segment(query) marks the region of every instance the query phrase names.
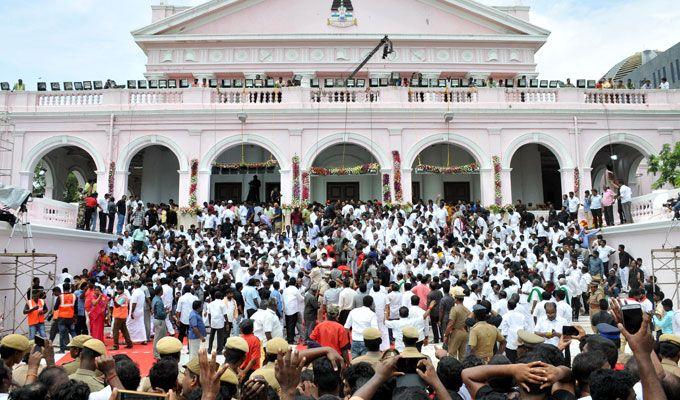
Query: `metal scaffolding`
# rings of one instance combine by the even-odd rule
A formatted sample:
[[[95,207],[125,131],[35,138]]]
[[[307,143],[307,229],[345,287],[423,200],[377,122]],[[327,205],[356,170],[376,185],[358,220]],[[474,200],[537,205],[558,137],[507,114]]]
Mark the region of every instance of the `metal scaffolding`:
[[[0,314],[0,335],[17,332],[22,333],[27,333],[26,317],[23,313],[24,306],[30,297],[29,289],[34,278],[38,277],[46,290],[50,289],[57,272],[57,255],[42,253],[0,253],[0,298],[2,302],[2,314]]]
[[[680,247],[660,249],[651,249],[652,273],[659,285],[665,287],[673,292],[665,292],[665,297],[673,300],[674,304],[680,304],[680,291],[678,287],[680,280]]]
[[[0,183],[10,184],[11,179],[12,167],[12,160],[14,148],[14,134],[15,126],[11,118],[10,113],[5,110],[0,110]]]

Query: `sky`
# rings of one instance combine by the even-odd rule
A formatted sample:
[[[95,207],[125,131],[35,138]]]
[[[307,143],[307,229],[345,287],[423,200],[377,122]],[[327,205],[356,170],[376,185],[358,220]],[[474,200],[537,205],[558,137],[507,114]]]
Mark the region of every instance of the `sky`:
[[[133,41],[130,31],[147,25],[150,21],[150,5],[160,0],[0,0],[0,81],[13,81],[22,77],[30,89],[34,89],[36,82],[98,80],[112,78],[120,82],[143,78],[145,55]],[[489,5],[528,5],[532,7],[531,22],[552,32],[548,40],[536,57],[541,79],[587,78],[596,80],[619,61],[635,52],[645,49],[664,50],[680,41],[680,11],[676,0],[477,0]],[[180,5],[197,5],[205,0],[169,0],[168,3]]]

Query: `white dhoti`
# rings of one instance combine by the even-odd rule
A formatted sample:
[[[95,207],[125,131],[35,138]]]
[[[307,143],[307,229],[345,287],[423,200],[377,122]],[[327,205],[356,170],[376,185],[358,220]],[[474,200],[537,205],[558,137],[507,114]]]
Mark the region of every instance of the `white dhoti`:
[[[168,335],[173,336],[175,333],[175,331],[172,323],[171,323],[169,314],[168,314],[165,319],[167,331]]]
[[[380,347],[380,351],[383,352],[390,348],[389,332],[388,329],[385,324],[384,321],[378,321],[378,329],[380,330],[381,334],[381,339],[382,341]]]
[[[128,316],[126,323],[132,342],[139,343],[148,341],[145,324],[144,323],[144,312],[143,307],[137,307],[134,313]]]

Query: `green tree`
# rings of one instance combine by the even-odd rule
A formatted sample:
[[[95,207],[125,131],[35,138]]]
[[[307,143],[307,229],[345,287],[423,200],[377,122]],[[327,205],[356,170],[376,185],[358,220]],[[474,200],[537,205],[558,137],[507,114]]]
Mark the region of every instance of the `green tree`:
[[[78,189],[79,189],[78,180],[73,172],[69,172],[65,181],[63,197],[64,197],[64,202],[72,203],[80,201],[80,197]]]
[[[653,184],[652,189],[660,189],[664,184],[669,184],[675,187],[680,187],[680,142],[676,142],[671,150],[671,144],[664,144],[661,152],[657,155],[651,155],[649,159],[649,164],[648,171],[654,173],[655,177],[658,173],[659,177]]]
[[[44,197],[46,184],[46,169],[44,169],[43,163],[41,160],[36,166],[34,171],[34,175],[32,196],[35,198],[40,198]]]

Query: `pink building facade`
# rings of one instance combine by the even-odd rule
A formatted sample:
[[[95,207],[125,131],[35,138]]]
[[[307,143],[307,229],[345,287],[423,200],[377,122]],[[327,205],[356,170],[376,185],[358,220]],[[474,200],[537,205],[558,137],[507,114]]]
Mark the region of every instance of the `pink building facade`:
[[[530,23],[528,7],[488,7],[470,0],[358,0],[350,1],[214,0],[196,7],[153,6],[153,24],[132,32],[134,39],[147,56],[147,82],[175,82],[177,88],[136,88],[72,91],[0,92],[0,110],[5,110],[4,136],[13,150],[0,153],[4,184],[33,188],[37,173],[45,175],[45,196],[61,200],[67,173],[73,172],[81,184],[95,179],[99,193],[112,192],[115,198],[131,193],[154,203],[173,199],[184,207],[196,201],[245,199],[252,176],[257,174],[263,182],[260,196],[264,200],[274,188],[280,188],[283,204],[341,198],[373,199],[402,202],[441,197],[451,200],[479,200],[485,204],[507,204],[519,199],[536,204],[558,201],[562,193],[601,187],[607,164],[640,195],[649,192],[653,177],[646,174],[646,157],[659,151],[664,144],[680,141],[680,92],[652,90],[605,90],[559,87],[459,87],[469,81],[504,81],[538,78],[533,55],[548,41],[549,32]],[[354,87],[338,87],[386,33],[392,40],[395,52],[382,59],[382,48],[357,75]],[[267,88],[267,78],[300,84]],[[416,76],[428,85],[392,84]],[[361,169],[371,173],[353,175],[337,174],[338,170]],[[193,87],[179,87],[184,79]]]

